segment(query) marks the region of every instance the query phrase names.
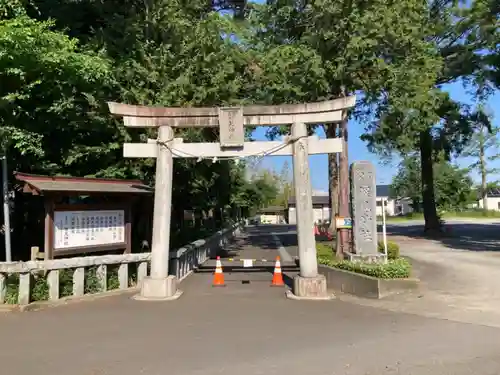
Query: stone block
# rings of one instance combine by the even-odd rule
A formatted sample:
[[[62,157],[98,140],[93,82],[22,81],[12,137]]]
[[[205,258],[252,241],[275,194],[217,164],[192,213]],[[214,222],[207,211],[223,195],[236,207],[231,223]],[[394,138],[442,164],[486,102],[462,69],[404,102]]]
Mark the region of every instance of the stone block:
[[[386,259],[386,258],[385,254],[378,253],[376,254],[359,254],[347,252],[346,254],[345,252],[345,257],[350,261],[354,262],[367,263],[385,263]]]
[[[291,299],[302,300],[329,300],[333,298],[333,295],[329,294],[327,288],[327,284],[325,276],[319,275],[315,277],[305,277],[297,276],[294,278],[293,289],[292,291],[287,291],[287,297]]]
[[[379,299],[394,295],[418,290],[419,284],[419,280],[414,278],[402,279],[381,279],[361,274],[322,265],[319,265],[319,272],[326,277],[329,287],[336,292],[344,293],[354,295],[359,297]]]
[[[182,291],[178,290],[178,281],[176,277],[172,275],[165,278],[157,279],[149,277],[145,277],[142,283],[141,290],[140,294],[133,297],[134,299],[139,300],[161,301],[165,301],[174,300],[178,298],[182,295]]]

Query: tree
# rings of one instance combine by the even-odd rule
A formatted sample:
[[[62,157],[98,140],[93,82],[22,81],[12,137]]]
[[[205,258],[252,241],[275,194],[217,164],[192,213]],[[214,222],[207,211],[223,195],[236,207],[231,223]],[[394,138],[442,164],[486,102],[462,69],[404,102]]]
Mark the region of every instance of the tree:
[[[466,208],[469,204],[473,202],[472,196],[472,191],[473,182],[469,175],[467,169],[460,168],[450,163],[442,155],[434,161],[433,170],[436,171],[434,187],[437,207],[442,211],[460,210]],[[399,167],[398,171],[391,184],[391,196],[396,199],[405,198],[410,198],[415,211],[420,212],[423,199],[422,194],[424,181],[422,180],[421,165],[418,154],[404,158]]]
[[[225,35],[231,35],[235,26],[230,17],[219,14],[216,8],[222,5],[201,0],[188,3],[159,0],[137,1],[133,0],[105,2],[34,0],[27,2],[22,1],[1,3],[0,46],[5,53],[0,55],[1,100],[2,139],[9,147],[10,162],[14,169],[34,173],[127,178],[139,178],[150,184],[154,183],[154,160],[127,160],[122,157],[122,144],[127,141],[142,141],[157,136],[154,130],[128,130],[118,121],[110,117],[105,103],[109,100],[133,103],[189,106],[196,105],[227,105],[245,100],[248,77],[246,52]],[[232,190],[250,190],[247,182],[237,182],[235,163],[224,161],[213,163],[209,160],[175,160],[172,231],[182,223],[184,209],[192,209],[217,213],[234,206]],[[192,141],[217,140],[218,134],[211,129],[177,131],[176,135]],[[248,208],[261,204],[262,196],[247,201]]]
[[[480,106],[472,120],[472,125],[474,133],[470,142],[464,151],[463,156],[476,158],[475,162],[468,167],[472,170],[476,170],[480,174],[481,178],[480,195],[483,200],[483,207],[487,211],[488,176],[497,173],[498,169],[489,167],[489,162],[500,158],[500,153],[498,150],[500,146],[500,139],[498,138],[499,128],[492,126],[492,116],[487,113],[484,107]]]
[[[293,186],[292,179],[290,175],[290,168],[288,162],[285,162],[282,167],[281,171],[276,176],[278,192],[275,202],[273,204],[287,208],[288,206],[288,201],[291,196],[293,196],[294,191]]]
[[[434,80],[433,89],[429,90],[416,102],[409,101],[407,105],[391,106],[385,109],[380,121],[374,122],[369,128],[370,134],[365,138],[373,144],[383,145],[384,152],[395,150],[404,154],[418,149],[420,154],[423,188],[423,204],[426,230],[440,230],[440,221],[437,214],[434,184],[435,173],[433,160],[441,151],[448,158],[453,154],[459,154],[472,135],[471,120],[473,114],[466,105],[452,100],[448,93],[442,91],[442,85],[459,81],[466,83],[476,84],[476,89],[484,86],[484,73],[488,68],[492,37],[496,22],[496,18],[486,15],[485,7],[488,0],[476,0],[465,4],[452,0],[448,1],[436,0],[429,3],[428,22],[431,31],[426,37],[440,57],[442,67],[429,78]]]
[[[4,147],[8,149],[10,164],[14,169],[39,173],[59,173],[63,174],[79,172],[83,175],[95,173],[100,161],[107,159],[107,155],[117,149],[119,142],[124,140],[123,134],[116,129],[113,123],[103,116],[106,96],[114,84],[108,60],[94,53],[81,51],[78,47],[78,42],[59,32],[53,30],[53,23],[36,21],[24,16],[0,21],[0,79],[2,83],[0,90],[0,120],[2,124],[0,135]]]
[[[356,115],[379,121],[392,108],[416,108],[425,107],[420,102],[428,103],[427,93],[432,87],[441,65],[440,57],[427,37],[431,32],[427,17],[428,3],[414,0],[395,1],[375,0],[355,0],[298,2],[294,0],[270,0],[264,5],[253,5],[251,23],[255,38],[251,40],[261,57],[256,59],[257,70],[254,84],[257,88],[256,101],[270,103],[318,101],[356,93],[360,101]],[[337,214],[338,194],[338,164],[336,154],[329,157],[329,185],[332,219]],[[331,124],[323,124],[326,136],[330,138],[339,136],[338,126]],[[273,134],[283,132],[283,128],[273,130]]]
[[[421,171],[419,157],[416,155],[412,155],[404,158],[400,164],[397,173],[393,178],[390,188],[390,193],[392,198],[396,199],[409,198],[412,202],[413,209],[417,212],[421,212],[422,201]]]
[[[233,190],[232,191],[232,202],[235,206],[243,209],[247,215],[254,214],[257,209],[267,206],[276,200],[278,193],[278,181],[275,176],[267,171],[263,171],[259,174],[253,175],[250,179],[246,179],[244,169],[243,167],[238,174],[238,188]]]

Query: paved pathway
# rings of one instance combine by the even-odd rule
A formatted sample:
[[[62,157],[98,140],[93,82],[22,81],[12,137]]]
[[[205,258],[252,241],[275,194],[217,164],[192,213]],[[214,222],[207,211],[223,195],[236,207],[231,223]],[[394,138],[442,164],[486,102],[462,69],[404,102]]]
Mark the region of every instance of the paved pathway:
[[[401,254],[411,259],[416,275],[422,281],[418,297],[411,295],[401,296],[374,304],[373,301],[362,301],[366,304],[384,306],[393,310],[402,311],[466,322],[500,327],[500,289],[497,282],[500,278],[500,224],[498,220],[481,221],[447,220],[451,232],[449,236],[434,240],[421,238],[422,226],[403,224],[389,226],[388,231],[401,246]]]
[[[0,315],[0,371],[10,375],[49,375],[60,374],[83,375],[191,375],[232,374],[369,375],[397,374],[412,375],[497,375],[500,371],[500,329],[470,324],[464,324],[371,308],[337,300],[326,302],[307,302],[286,300],[283,289],[269,287],[270,272],[251,273],[234,270],[226,273],[227,288],[211,288],[211,274],[207,271],[190,276],[181,284],[185,293],[178,301],[165,303],[148,303],[131,300],[128,296],[113,297],[35,312]],[[263,259],[279,254],[279,248],[263,228],[253,228],[246,239],[238,241],[231,250],[243,257],[250,255]],[[243,277],[251,280],[250,284],[241,284]],[[293,253],[293,244],[285,250]]]

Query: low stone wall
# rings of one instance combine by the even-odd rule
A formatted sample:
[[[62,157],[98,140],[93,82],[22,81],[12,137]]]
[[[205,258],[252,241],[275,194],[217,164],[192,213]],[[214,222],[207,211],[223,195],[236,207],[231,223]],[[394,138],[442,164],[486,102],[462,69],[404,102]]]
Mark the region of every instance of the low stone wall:
[[[134,291],[139,288],[142,281],[149,273],[149,265],[151,258],[151,253],[92,256],[70,258],[41,261],[13,262],[0,262],[0,310],[5,309],[10,310],[15,309],[28,310],[30,305],[48,305],[74,300],[80,300],[84,297],[94,298],[97,296],[110,295],[122,292]],[[169,273],[177,276],[180,281],[184,279],[208,259],[215,256],[217,250],[227,244],[244,227],[244,223],[233,224],[230,228],[219,231],[205,240],[198,240],[188,245],[170,253],[169,264]],[[48,287],[48,301],[40,301],[32,302],[31,295],[33,287],[33,274],[41,274],[45,276]],[[100,291],[94,294],[85,294],[85,270],[90,267],[97,267],[96,274]],[[61,298],[60,287],[60,270],[72,270],[72,292],[70,296]],[[11,275],[17,276],[17,304],[6,303],[7,279]],[[108,266],[118,266],[118,289],[109,290],[107,286]],[[136,265],[134,282],[129,276],[129,264]]]
[[[229,228],[219,231],[207,239],[203,239],[195,241],[175,251],[170,252],[169,263],[169,274],[177,276],[180,282],[189,275],[207,260],[216,257],[217,250],[224,247],[228,243],[241,231],[245,224],[243,223],[233,225]]]
[[[398,294],[417,289],[420,280],[411,278],[407,279],[379,279],[361,274],[322,265],[319,265],[319,272],[326,277],[328,288],[338,292],[350,294],[366,298],[373,298],[380,299],[391,295]]]

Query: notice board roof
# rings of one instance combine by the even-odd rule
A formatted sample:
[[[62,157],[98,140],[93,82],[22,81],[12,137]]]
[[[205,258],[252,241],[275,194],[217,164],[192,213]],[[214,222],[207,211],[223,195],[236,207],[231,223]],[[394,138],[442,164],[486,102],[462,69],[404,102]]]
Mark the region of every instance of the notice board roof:
[[[13,174],[17,180],[24,183],[23,192],[30,193],[34,195],[42,195],[48,192],[67,193],[76,194],[74,193],[91,194],[153,194],[153,189],[138,180],[127,180],[98,178],[59,176],[49,176],[29,174],[17,172]]]

